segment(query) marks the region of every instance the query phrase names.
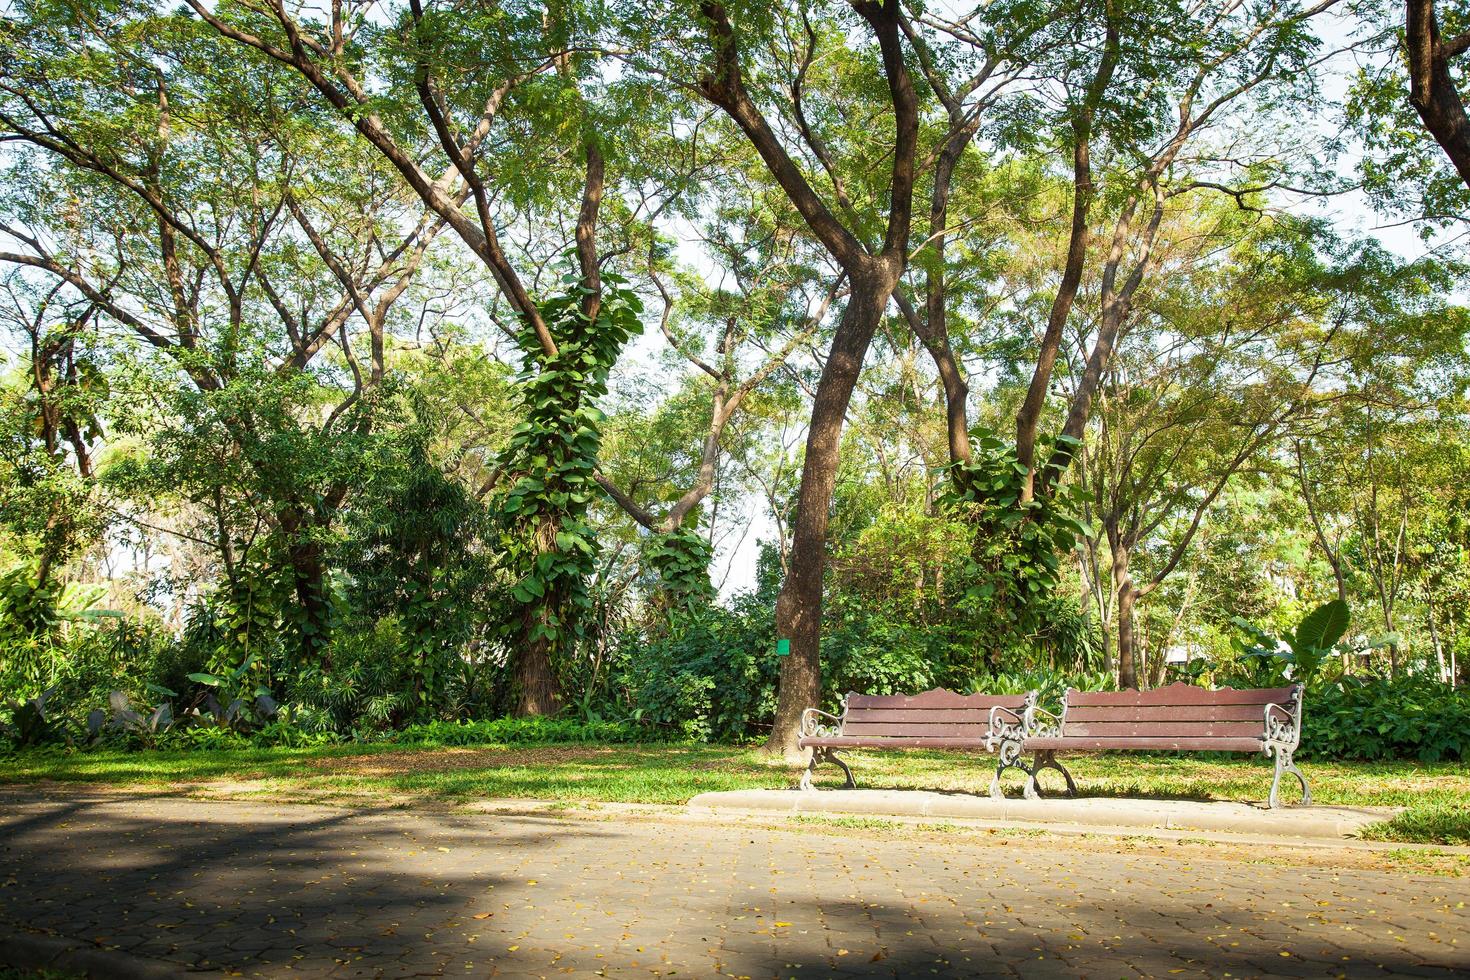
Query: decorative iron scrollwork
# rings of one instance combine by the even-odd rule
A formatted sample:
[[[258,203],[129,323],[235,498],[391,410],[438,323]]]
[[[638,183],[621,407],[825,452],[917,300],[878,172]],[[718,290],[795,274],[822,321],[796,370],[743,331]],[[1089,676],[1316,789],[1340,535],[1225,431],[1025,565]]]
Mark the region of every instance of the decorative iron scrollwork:
[[[1288,705],[1268,703],[1264,710],[1265,727],[1262,752],[1275,759],[1275,770],[1268,798],[1268,806],[1273,809],[1280,807],[1279,790],[1283,775],[1290,774],[1296,778],[1302,788],[1302,804],[1310,805],[1312,800],[1309,788],[1304,776],[1294,763],[1293,755],[1300,742],[1304,687],[1299,684],[1294,686]]]

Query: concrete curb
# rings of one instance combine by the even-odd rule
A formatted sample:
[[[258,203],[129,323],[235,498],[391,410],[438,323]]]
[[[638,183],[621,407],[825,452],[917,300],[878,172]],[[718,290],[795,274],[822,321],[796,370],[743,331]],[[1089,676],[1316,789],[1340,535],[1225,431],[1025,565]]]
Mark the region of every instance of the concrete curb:
[[[185,965],[138,956],[120,951],[105,949],[82,941],[25,932],[13,924],[0,922],[0,965],[21,970],[39,971],[44,970],[87,977],[93,980],[165,980],[189,974],[191,970]]]
[[[1391,818],[1400,811],[1394,808],[1300,807],[1272,810],[1244,803],[1098,798],[1089,799],[999,800],[969,795],[914,791],[874,790],[747,790],[700,794],[689,802],[690,809],[699,812],[738,810],[766,813],[950,818],[1039,827],[1056,824],[1145,830],[1198,831],[1297,839],[1347,839],[1357,837],[1367,825]]]

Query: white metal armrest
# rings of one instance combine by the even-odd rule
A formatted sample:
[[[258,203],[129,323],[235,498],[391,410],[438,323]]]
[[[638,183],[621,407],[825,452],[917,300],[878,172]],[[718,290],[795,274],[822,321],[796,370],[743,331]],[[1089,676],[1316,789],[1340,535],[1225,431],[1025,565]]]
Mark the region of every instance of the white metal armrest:
[[[821,717],[830,719],[840,726],[843,720],[840,716],[829,713],[813,707],[810,707],[804,710],[801,721],[801,733],[804,737],[816,734],[817,723],[816,718]]]
[[[1273,702],[1265,704],[1265,717],[1269,720],[1273,709],[1285,716],[1286,720],[1295,723],[1296,717],[1294,713],[1283,706]]]
[[[1043,715],[1056,723],[1056,728],[1060,729],[1062,718],[1038,705],[1033,704],[1026,709],[1023,725],[1027,735],[1034,733],[1037,728],[1036,721],[1036,715]]]
[[[996,743],[1008,740],[1016,740],[1024,735],[1025,724],[1023,716],[1016,711],[1001,705],[993,705],[989,711],[986,744],[987,750],[994,751]]]
[[[1020,714],[1014,710],[1005,707],[1001,705],[994,705],[990,710],[989,716],[990,724],[994,727],[997,714],[1002,712],[1010,716],[1019,725],[1023,720]]]
[[[991,706],[988,718],[989,735],[993,738],[1001,736],[1009,730],[1024,727],[1024,720],[1021,714],[1014,710],[1000,705]],[[1001,719],[1001,715],[1009,716],[1009,719]]]
[[[1264,742],[1287,745],[1293,748],[1300,742],[1300,707],[1295,711],[1273,702],[1265,705],[1264,712]],[[1273,718],[1273,710],[1278,714]]]

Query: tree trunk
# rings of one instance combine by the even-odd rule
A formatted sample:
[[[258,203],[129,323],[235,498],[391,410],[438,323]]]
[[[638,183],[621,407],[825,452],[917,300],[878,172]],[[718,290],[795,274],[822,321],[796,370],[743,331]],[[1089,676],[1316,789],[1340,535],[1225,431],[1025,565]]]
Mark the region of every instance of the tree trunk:
[[[289,549],[297,601],[302,611],[303,619],[300,630],[300,648],[303,660],[314,658],[326,669],[330,668],[329,637],[329,605],[326,594],[326,573],[319,544],[313,541],[294,545]]]
[[[1134,609],[1137,593],[1131,578],[1129,549],[1115,523],[1110,521],[1107,529],[1112,557],[1112,570],[1116,603],[1117,660],[1119,687],[1123,689],[1138,689],[1138,681],[1135,646]]]
[[[538,626],[544,626],[548,620],[546,604],[537,604],[526,608],[522,615],[521,638],[518,650],[514,651],[514,679],[516,695],[515,717],[553,715],[561,709],[562,701],[558,682],[552,669],[550,644],[543,631],[532,640],[532,632]]]
[[[1454,39],[1447,45],[1441,39],[1433,0],[1406,0],[1406,50],[1411,86],[1410,100],[1431,136],[1438,142],[1463,181],[1470,187],[1470,123],[1449,66],[1450,57],[1462,53],[1465,46],[1465,35]]]
[[[1030,385],[1016,419],[1016,453],[1018,462],[1027,470],[1020,492],[1020,503],[1033,500],[1035,475],[1035,444],[1048,388],[1061,343],[1063,330],[1072,310],[1083,273],[1088,245],[1090,208],[1095,192],[1090,165],[1090,144],[1096,110],[1108,88],[1120,55],[1120,37],[1117,19],[1109,3],[1105,46],[1096,71],[1082,104],[1071,120],[1073,139],[1073,198],[1068,250],[1061,282],[1055,295]]]
[[[1390,679],[1396,679],[1399,674],[1399,648],[1396,640],[1392,640],[1387,644],[1389,653],[1390,665]],[[1385,625],[1385,631],[1392,636],[1396,631],[1392,606],[1385,602],[1382,606],[1382,613]]]
[[[546,585],[544,594],[532,602],[527,602],[521,611],[518,635],[510,652],[509,674],[512,678],[515,701],[514,714],[518,717],[553,715],[562,708],[561,692],[553,667],[553,636],[564,635],[569,603],[568,586],[560,579]],[[529,529],[535,553],[529,560],[528,567],[534,566],[539,558],[556,550],[556,537],[562,526],[562,514],[543,514],[538,523]]]
[[[1426,619],[1428,624],[1433,647],[1436,659],[1437,673],[1442,682],[1448,681],[1446,658],[1445,660],[1443,647],[1440,641],[1435,620],[1433,603],[1429,602]]]
[[[790,653],[781,663],[780,692],[772,733],[764,751],[790,758],[799,755],[798,742],[801,716],[806,708],[819,705],[821,682],[819,644],[829,508],[834,487],[845,415],[869,345],[898,278],[898,262],[883,262],[878,269],[851,275],[851,292],[815,394],[794,523],[790,567],[776,604],[777,638],[790,640]]]
[[[281,528],[287,539],[286,556],[292,579],[292,585],[300,618],[297,624],[297,651],[300,664],[315,663],[325,670],[331,669],[330,640],[330,607],[326,585],[327,571],[320,543],[315,540],[312,532],[320,528],[321,524],[293,508],[282,512],[280,519]]]

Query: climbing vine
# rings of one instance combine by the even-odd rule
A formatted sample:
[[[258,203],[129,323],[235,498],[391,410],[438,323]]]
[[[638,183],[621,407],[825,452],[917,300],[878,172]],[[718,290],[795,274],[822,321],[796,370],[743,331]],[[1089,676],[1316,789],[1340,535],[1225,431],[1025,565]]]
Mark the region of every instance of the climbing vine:
[[[658,595],[668,608],[690,611],[706,606],[714,600],[716,594],[708,573],[713,559],[713,550],[708,540],[695,529],[682,527],[671,532],[654,534],[646,540],[643,550],[644,559],[659,577]]]
[[[987,653],[993,669],[1002,669],[1004,653],[1047,642],[1052,628],[1047,611],[1061,578],[1061,557],[1076,547],[1077,538],[1087,531],[1076,515],[1080,509],[1077,489],[1068,484],[1022,503],[1021,489],[1028,470],[1016,459],[1014,448],[994,434],[980,428],[975,434],[972,460],[950,465],[948,486],[939,502],[972,528],[971,549],[963,580],[965,590],[958,602],[989,623],[996,642]],[[1063,435],[1040,446],[1042,458],[1052,442],[1074,441]]]
[[[528,324],[517,337],[524,356],[524,369],[515,382],[524,420],[514,428],[499,462],[511,480],[499,508],[502,552],[515,581],[511,595],[521,608],[516,619],[503,625],[513,656],[520,659],[519,684],[543,684],[538,711],[553,709],[557,698],[554,677],[547,674],[580,638],[583,618],[591,604],[586,584],[594,569],[595,533],[586,520],[588,507],[602,493],[594,478],[605,417],[595,404],[606,392],[609,373],[628,340],[641,331],[641,302],[620,277],[606,274],[599,312],[591,319],[584,312],[585,289],[576,279],[567,279],[565,292],[541,305],[542,315],[559,348],[554,356],[546,354]]]

